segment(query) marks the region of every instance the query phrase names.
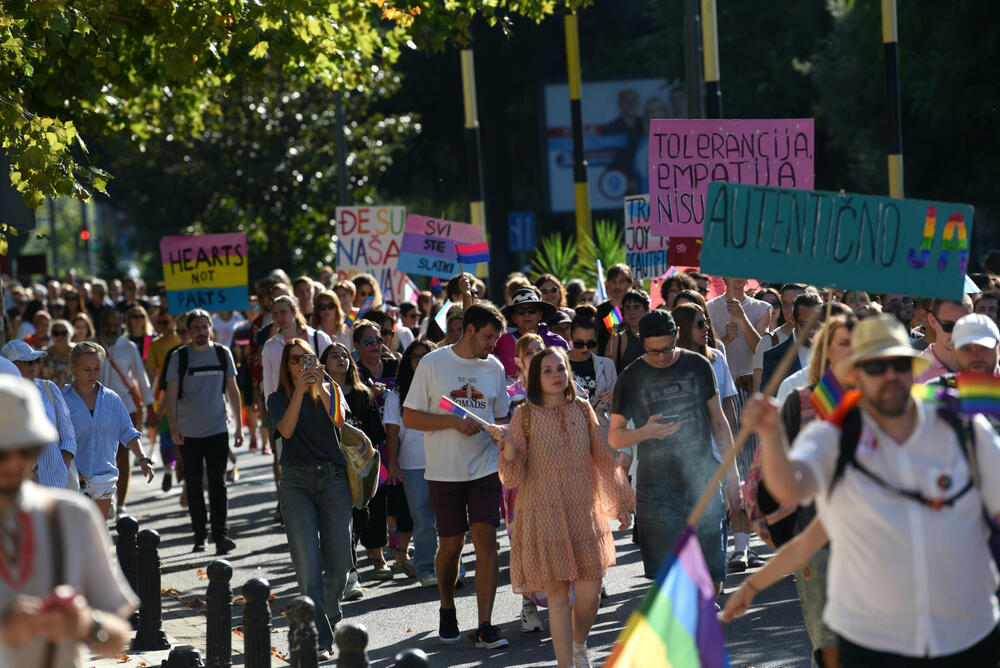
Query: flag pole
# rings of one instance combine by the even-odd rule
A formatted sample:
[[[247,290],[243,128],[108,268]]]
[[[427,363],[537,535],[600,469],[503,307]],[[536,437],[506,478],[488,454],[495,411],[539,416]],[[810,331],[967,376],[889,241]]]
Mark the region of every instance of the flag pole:
[[[687,518],[687,525],[696,526],[700,518],[704,513],[723,478],[750,435],[750,429],[745,426],[741,426],[732,448],[726,455],[703,492],[698,502]],[[779,385],[802,346],[808,337],[804,336],[796,338],[795,342],[786,352],[762,392],[766,396],[774,393]],[[814,310],[803,330],[811,335],[819,319],[820,310]]]

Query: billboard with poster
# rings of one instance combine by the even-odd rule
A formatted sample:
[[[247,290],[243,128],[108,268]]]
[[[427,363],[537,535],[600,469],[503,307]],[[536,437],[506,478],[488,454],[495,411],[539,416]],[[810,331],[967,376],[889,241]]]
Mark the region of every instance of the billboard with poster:
[[[622,210],[625,196],[648,193],[648,143],[649,121],[654,118],[686,118],[687,112],[683,84],[678,80],[649,78],[582,83],[582,109],[585,157],[587,161],[591,209],[596,210]],[[548,84],[543,87],[544,123],[544,148],[548,189],[547,208],[555,214],[574,211],[573,148],[568,83]]]

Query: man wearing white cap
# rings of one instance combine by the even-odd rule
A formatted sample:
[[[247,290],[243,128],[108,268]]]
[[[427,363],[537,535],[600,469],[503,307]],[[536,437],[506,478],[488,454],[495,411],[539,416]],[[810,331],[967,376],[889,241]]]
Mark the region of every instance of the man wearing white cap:
[[[81,666],[83,645],[101,656],[113,657],[121,650],[131,630],[126,619],[137,602],[117,565],[110,559],[111,543],[94,504],[77,494],[40,487],[30,481],[32,468],[44,446],[58,437],[45,413],[37,389],[26,380],[0,374],[0,550],[4,565],[0,585],[0,666]]]
[[[45,444],[34,469],[39,483],[47,487],[68,487],[75,491],[79,491],[79,479],[73,462],[77,448],[75,435],[69,413],[60,389],[51,381],[37,378],[39,366],[39,359],[47,354],[43,351],[36,351],[23,340],[11,340],[0,349],[0,356],[13,363],[22,378],[34,382],[41,398],[46,416],[56,428],[57,437],[51,442]]]

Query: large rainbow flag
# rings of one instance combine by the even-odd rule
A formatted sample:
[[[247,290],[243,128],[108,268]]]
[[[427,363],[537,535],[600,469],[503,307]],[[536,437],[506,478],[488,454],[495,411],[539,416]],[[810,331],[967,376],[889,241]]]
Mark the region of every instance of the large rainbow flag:
[[[654,583],[620,635],[604,668],[721,668],[730,666],[720,622],[717,617],[715,588],[692,526],[687,526],[659,571]]]

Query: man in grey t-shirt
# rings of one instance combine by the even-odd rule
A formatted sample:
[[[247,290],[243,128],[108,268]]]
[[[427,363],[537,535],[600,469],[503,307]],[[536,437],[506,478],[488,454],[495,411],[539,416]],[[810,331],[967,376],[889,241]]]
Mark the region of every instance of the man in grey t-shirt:
[[[225,475],[229,451],[225,401],[227,397],[236,430],[234,446],[238,448],[243,444],[240,397],[235,377],[236,373],[232,355],[228,348],[211,342],[211,317],[205,310],[197,309],[187,313],[187,324],[192,343],[176,349],[170,357],[166,371],[167,388],[166,407],[174,443],[179,447],[184,463],[185,481],[188,493],[188,506],[195,538],[194,552],[204,551],[207,537],[207,516],[202,488],[203,472],[207,472],[212,534],[218,555],[227,554],[235,548],[235,542],[228,537],[227,520],[228,505]]]

